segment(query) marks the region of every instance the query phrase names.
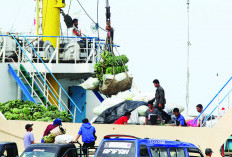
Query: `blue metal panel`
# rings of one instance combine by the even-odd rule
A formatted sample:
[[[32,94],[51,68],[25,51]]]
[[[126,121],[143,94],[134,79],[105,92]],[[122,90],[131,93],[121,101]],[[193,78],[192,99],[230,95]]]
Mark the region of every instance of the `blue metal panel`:
[[[11,75],[12,75],[14,79],[21,89],[25,95],[27,99],[28,100],[32,102],[36,103],[36,102],[31,95],[31,94],[27,89],[27,88],[21,80],[17,75],[16,73],[10,64],[8,64],[9,68],[9,70],[8,70]]]
[[[82,121],[85,117],[86,119],[86,90],[79,86],[73,86],[69,88],[69,91],[71,98],[75,103],[75,104],[71,101],[68,103],[70,103],[69,106],[70,111],[74,114],[75,114],[75,105],[76,103],[77,107],[81,110],[81,114],[76,108],[75,122],[78,123],[82,123]],[[74,118],[73,121],[74,123]]]
[[[22,101],[24,101],[28,100],[25,94],[22,92]],[[25,85],[25,86],[29,92],[30,94],[31,92],[31,90],[30,92],[31,88],[29,85]]]
[[[105,101],[104,100],[104,99],[100,93],[98,92],[100,91],[96,91],[94,90],[93,92],[99,100],[101,102]]]

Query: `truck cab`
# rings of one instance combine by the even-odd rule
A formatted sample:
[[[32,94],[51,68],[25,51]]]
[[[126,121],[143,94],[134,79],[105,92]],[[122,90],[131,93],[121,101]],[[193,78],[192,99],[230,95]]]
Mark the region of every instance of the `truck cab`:
[[[198,148],[193,144],[185,142],[155,139],[149,139],[147,138],[143,139],[132,136],[126,135],[106,135],[100,144],[95,155],[95,157],[119,157],[117,156],[124,157],[204,157],[202,153],[199,148]]]
[[[83,152],[84,151],[82,150],[87,148],[83,148],[81,144],[79,142],[75,142],[80,146],[75,147],[77,146],[74,143],[62,144],[47,143],[33,144],[27,147],[21,155],[20,157],[86,157]],[[91,148],[87,149],[87,157],[91,156],[93,157],[95,153],[97,148],[95,147],[93,148]]]
[[[74,144],[70,143],[71,144],[60,144],[42,143],[40,144],[34,144],[27,147],[21,155],[20,157],[54,157],[73,157],[77,156],[76,148]],[[76,151],[71,151],[72,149]]]
[[[0,157],[18,157],[18,151],[17,146],[15,142],[0,142]]]

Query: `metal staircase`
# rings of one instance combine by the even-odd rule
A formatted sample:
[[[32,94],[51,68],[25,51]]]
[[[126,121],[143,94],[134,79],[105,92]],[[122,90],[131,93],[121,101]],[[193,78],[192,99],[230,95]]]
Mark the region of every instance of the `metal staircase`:
[[[232,78],[231,76],[228,80],[218,92],[212,99],[204,109],[198,116],[195,120],[194,123],[198,120],[198,119],[203,113],[205,116],[205,118],[202,123],[201,126],[214,127],[224,115],[229,110],[231,106],[230,97],[232,90]],[[232,135],[232,132],[231,133]]]
[[[36,103],[36,102],[33,97],[32,97],[30,92],[29,92],[27,88],[20,78],[18,76],[16,72],[12,67],[10,64],[8,64],[9,68],[8,72],[9,70],[9,72],[15,80],[18,85],[21,89],[22,91],[25,95],[28,100],[32,102]]]
[[[34,48],[27,39],[26,36],[24,39],[40,60],[43,67],[45,69],[44,72],[39,72],[38,68],[36,66],[35,62],[29,57],[27,52],[19,43],[14,36],[12,36],[22,53],[27,59],[27,63],[29,62],[31,67],[34,69],[30,72],[24,67],[23,63],[15,62],[12,58],[11,60],[11,64],[9,64],[9,71],[27,98],[29,100],[38,104],[44,105],[46,106],[51,105],[55,105],[57,101],[58,103],[58,108],[64,111],[66,111],[70,113],[73,118],[75,123],[76,115],[82,112],[78,107],[74,101],[72,99],[67,93],[55,77],[41,58]],[[51,75],[59,86],[60,92],[60,93],[57,93],[54,89],[51,83],[48,81],[46,76],[47,74]],[[75,107],[74,111],[70,111],[69,107],[67,105],[61,98],[61,94],[62,92],[74,106]],[[20,58],[20,56],[17,57]]]
[[[22,75],[21,78],[25,78],[25,80],[24,84],[29,86],[29,89],[27,89],[31,92],[31,96],[32,95],[34,99],[38,99],[43,105],[48,106],[46,105],[51,105],[49,101],[48,100],[45,95],[45,94],[47,94],[42,92],[40,87],[39,86],[37,81],[35,81],[35,78],[31,77],[27,70],[26,70],[22,64],[20,64],[20,68],[21,74]]]

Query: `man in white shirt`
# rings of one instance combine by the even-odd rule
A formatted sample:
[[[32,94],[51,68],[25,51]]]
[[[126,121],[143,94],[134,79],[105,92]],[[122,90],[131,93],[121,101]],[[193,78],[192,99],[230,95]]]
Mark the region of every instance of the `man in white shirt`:
[[[24,139],[24,143],[25,149],[32,144],[34,144],[34,136],[32,132],[33,128],[32,129],[33,124],[27,124],[25,127],[25,128],[27,131],[24,136],[23,139]]]
[[[205,126],[205,125],[206,124],[202,125],[204,121],[205,117],[204,113],[202,113],[200,117],[199,117],[197,121],[197,125],[198,127]],[[203,107],[202,104],[198,104],[196,107],[198,113],[201,113],[203,111]]]

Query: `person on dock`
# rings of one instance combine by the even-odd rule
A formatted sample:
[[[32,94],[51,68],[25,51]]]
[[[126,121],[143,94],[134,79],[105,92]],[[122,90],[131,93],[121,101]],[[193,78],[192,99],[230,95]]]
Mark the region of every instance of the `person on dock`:
[[[83,148],[83,152],[85,156],[87,153],[87,149],[90,148],[94,147],[96,138],[95,132],[96,133],[95,127],[90,124],[88,119],[86,118],[82,120],[82,124],[83,123],[79,130],[78,134],[74,141],[71,142],[76,142],[80,137],[81,136],[82,136]]]
[[[207,148],[206,147],[205,152],[206,157],[211,157],[213,152],[211,148]]]
[[[121,117],[116,120],[114,124],[129,124],[127,123],[130,118],[131,114],[130,112],[126,112],[124,115],[124,116]]]
[[[160,110],[164,109],[165,107],[166,102],[164,89],[161,87],[158,79],[155,79],[153,82],[154,86],[158,89],[156,89],[155,97],[151,100],[150,100],[152,103],[155,102],[155,108],[158,108]]]
[[[176,126],[187,126],[186,121],[185,123],[185,118],[181,115],[178,108],[174,108],[173,110],[173,114],[174,114],[176,118],[175,117],[176,122]]]
[[[23,138],[24,142],[24,145],[25,149],[32,144],[34,144],[34,136],[32,132],[33,128],[32,129],[33,124],[27,124],[25,127],[26,131],[27,131],[24,136]]]
[[[54,120],[53,123],[54,124],[49,124],[46,128],[44,132],[43,137],[49,135],[51,131],[52,130],[58,126],[62,126],[62,120],[58,118]],[[42,137],[41,143],[44,143],[44,141]]]

